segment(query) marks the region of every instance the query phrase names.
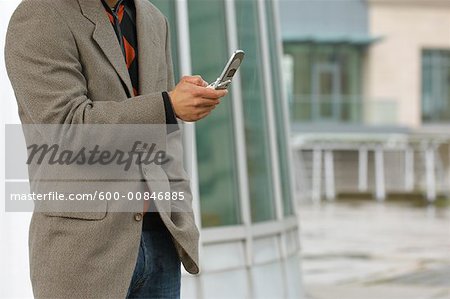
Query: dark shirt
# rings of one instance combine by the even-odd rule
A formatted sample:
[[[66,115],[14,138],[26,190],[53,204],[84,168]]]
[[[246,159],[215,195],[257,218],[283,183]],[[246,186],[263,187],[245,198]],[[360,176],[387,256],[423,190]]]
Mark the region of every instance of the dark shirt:
[[[133,0],[119,0],[113,8],[110,8],[104,0],[101,0],[115,32],[122,50],[130,77],[132,83],[134,96],[138,96],[139,86],[138,61],[137,33],[136,24],[136,10]],[[164,103],[167,128],[167,134],[168,134],[178,129],[176,118],[167,92],[163,92],[162,95]],[[142,228],[145,230],[150,230],[154,229],[158,230],[166,228],[165,227],[158,213],[153,211],[154,212],[149,212],[144,215],[143,224]],[[151,55],[151,53],[146,53],[147,55]]]
[[[139,86],[138,61],[138,54],[136,20],[136,9],[133,0],[119,0],[112,9],[104,0],[101,0],[118,39],[120,45],[122,50],[133,87],[134,96],[138,96]],[[162,95],[164,103],[166,120],[168,134],[178,129],[176,118],[171,103],[168,93],[164,91]],[[151,53],[147,53],[147,55],[151,55]]]

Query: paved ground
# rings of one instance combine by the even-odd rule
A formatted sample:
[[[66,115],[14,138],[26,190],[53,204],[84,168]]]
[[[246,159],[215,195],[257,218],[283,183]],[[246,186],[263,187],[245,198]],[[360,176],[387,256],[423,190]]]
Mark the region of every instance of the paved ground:
[[[450,299],[450,208],[416,207],[410,204],[397,202],[380,204],[373,201],[339,201],[334,203],[327,203],[320,205],[301,205],[301,212],[304,282],[307,295],[312,299]]]

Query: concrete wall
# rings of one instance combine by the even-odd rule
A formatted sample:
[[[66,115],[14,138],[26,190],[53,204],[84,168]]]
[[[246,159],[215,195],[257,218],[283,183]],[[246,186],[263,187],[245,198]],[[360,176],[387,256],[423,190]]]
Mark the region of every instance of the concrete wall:
[[[366,96],[373,99],[392,99],[398,102],[398,124],[413,127],[421,126],[421,50],[425,48],[450,49],[450,0],[369,0],[369,26],[371,35],[382,39],[370,47],[367,57],[367,64],[365,80]]]

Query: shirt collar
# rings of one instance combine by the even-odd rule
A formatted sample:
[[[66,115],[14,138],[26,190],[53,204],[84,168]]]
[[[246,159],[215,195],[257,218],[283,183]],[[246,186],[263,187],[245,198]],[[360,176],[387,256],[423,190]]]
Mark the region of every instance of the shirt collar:
[[[111,12],[116,11],[117,11],[117,8],[122,4],[127,5],[125,4],[130,1],[126,0],[120,0],[116,3],[114,7],[112,8],[107,4],[105,0],[101,0],[102,3],[107,10]]]

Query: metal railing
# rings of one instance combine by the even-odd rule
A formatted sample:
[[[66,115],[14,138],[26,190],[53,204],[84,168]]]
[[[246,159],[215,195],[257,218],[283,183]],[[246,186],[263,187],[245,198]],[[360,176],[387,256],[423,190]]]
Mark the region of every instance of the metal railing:
[[[373,99],[362,97],[358,95],[332,95],[328,96],[318,95],[291,95],[289,98],[290,115],[292,123],[337,123],[354,124],[377,125],[394,125],[398,123],[398,109],[396,101],[384,99]]]
[[[296,194],[300,196],[297,200],[304,201],[319,201],[323,198],[333,201],[339,193],[355,192],[372,193],[375,198],[382,201],[386,198],[388,193],[407,193],[422,194],[430,203],[440,196],[450,197],[450,136],[446,134],[416,134],[301,134],[294,136],[291,142],[294,155],[294,167],[296,171]]]

